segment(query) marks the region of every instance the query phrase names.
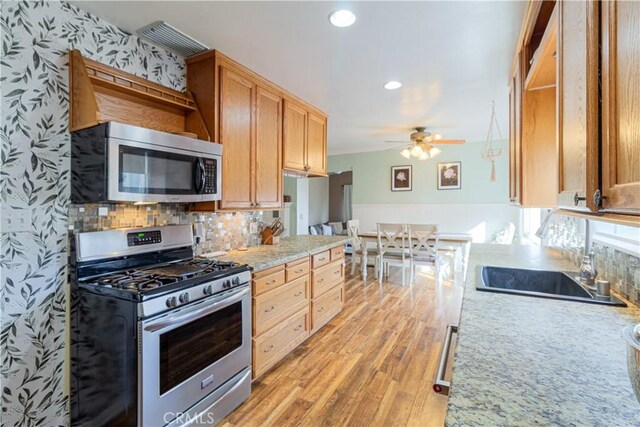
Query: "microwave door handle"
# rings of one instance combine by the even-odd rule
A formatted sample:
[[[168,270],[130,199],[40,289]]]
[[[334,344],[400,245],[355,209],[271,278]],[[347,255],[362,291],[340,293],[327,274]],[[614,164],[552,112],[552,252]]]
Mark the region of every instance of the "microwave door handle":
[[[198,169],[198,173],[195,174],[196,193],[199,194],[201,193],[205,185],[205,181],[206,179],[204,163],[202,158],[198,158],[196,161]]]

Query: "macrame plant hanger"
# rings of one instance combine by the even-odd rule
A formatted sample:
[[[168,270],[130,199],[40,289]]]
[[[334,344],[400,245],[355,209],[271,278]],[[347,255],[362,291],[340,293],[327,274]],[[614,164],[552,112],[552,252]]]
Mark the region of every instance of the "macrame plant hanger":
[[[492,109],[489,128],[486,142],[484,150],[481,153],[482,158],[486,160],[491,162],[491,170],[490,181],[495,183],[496,179],[495,160],[502,155],[502,148],[493,148],[492,141],[493,143],[493,138],[494,124],[498,133],[499,141],[503,139],[495,113],[495,101],[492,101]]]

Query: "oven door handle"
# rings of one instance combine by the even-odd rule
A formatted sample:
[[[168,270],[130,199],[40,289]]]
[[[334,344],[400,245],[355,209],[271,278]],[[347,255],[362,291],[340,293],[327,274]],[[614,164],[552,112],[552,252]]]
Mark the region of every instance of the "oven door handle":
[[[214,312],[224,307],[239,301],[249,292],[248,288],[229,297],[223,299],[207,306],[184,314],[169,318],[163,321],[150,324],[144,327],[144,331],[149,332],[155,332],[168,327],[185,323],[197,318]]]

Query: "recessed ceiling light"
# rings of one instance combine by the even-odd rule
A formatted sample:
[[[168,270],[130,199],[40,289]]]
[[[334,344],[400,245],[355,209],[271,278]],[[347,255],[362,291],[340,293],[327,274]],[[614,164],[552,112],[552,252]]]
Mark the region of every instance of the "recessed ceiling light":
[[[340,27],[347,27],[352,25],[356,21],[356,17],[354,13],[349,10],[343,9],[345,10],[339,10],[334,12],[330,14],[329,19],[331,23],[335,26]]]
[[[400,88],[402,85],[402,83],[398,81],[390,81],[386,83],[385,82],[384,87],[385,89],[392,90]]]

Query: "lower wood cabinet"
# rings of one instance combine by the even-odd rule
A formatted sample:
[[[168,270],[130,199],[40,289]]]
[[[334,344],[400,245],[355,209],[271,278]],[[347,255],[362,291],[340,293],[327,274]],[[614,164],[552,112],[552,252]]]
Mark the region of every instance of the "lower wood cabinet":
[[[310,333],[309,306],[302,309],[263,334],[253,339],[253,377],[257,378],[269,369],[306,339]]]
[[[254,379],[262,375],[312,334],[319,330],[342,310],[344,302],[344,246],[340,245],[325,251],[254,273],[252,286],[253,314],[253,375]]]

